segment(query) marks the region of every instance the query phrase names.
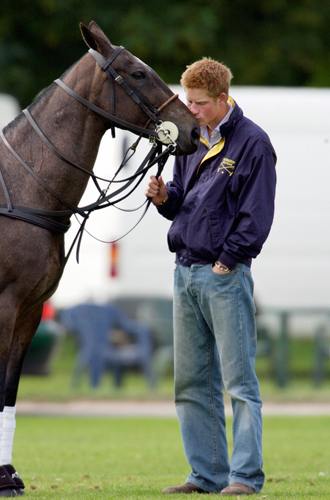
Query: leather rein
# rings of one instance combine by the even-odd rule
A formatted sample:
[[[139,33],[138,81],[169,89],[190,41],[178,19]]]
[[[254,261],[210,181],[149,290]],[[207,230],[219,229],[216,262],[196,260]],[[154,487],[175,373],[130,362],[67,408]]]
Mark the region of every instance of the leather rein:
[[[80,232],[80,239],[86,222],[91,212],[119,202],[131,194],[152,166],[158,163],[158,169],[157,176],[159,176],[170,154],[175,150],[176,144],[169,131],[165,130],[157,116],[162,109],[179,95],[174,95],[158,109],[138,95],[110,65],[125,48],[120,45],[107,60],[95,50],[90,48],[89,52],[107,74],[111,88],[111,113],[107,112],[85,99],[70,88],[60,79],[55,80],[56,84],[81,103],[96,113],[108,119],[111,124],[112,136],[115,137],[115,125],[142,136],[148,136],[154,141],[154,145],[135,173],[129,178],[119,181],[102,179],[91,172],[76,164],[61,154],[41,130],[27,108],[23,113],[31,125],[50,150],[63,161],[89,175],[93,180],[100,194],[99,199],[94,203],[84,207],[76,207],[64,199],[49,186],[40,177],[23,159],[10,144],[1,130],[0,136],[7,148],[28,172],[49,192],[65,206],[68,210],[58,211],[53,211],[13,205],[0,169],[0,180],[6,199],[6,204],[0,204],[0,215],[15,218],[38,226],[59,234],[65,233],[71,227],[71,222],[63,223],[49,218],[65,217],[77,214],[85,218],[74,241],[75,242]],[[114,115],[114,81],[116,81],[139,106],[146,113],[149,118],[145,128],[140,127],[120,119]],[[120,188],[108,195],[100,188],[97,179],[109,182],[109,186],[113,182],[126,182]],[[110,200],[120,194],[132,184],[139,176],[140,178],[135,187],[128,193],[115,201]],[[151,120],[157,125],[154,130],[146,129]],[[162,142],[169,146],[162,152]],[[124,164],[123,161],[116,174],[120,171]]]

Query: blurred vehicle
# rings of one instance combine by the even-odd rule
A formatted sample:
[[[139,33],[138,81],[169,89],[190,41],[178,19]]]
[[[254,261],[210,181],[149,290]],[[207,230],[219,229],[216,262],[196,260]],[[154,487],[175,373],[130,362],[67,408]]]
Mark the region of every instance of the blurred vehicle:
[[[50,375],[51,371],[51,364],[55,355],[58,352],[64,332],[63,328],[55,319],[55,310],[48,300],[44,305],[42,319],[38,328],[31,342],[24,361],[22,371],[22,375],[41,375],[43,376]]]

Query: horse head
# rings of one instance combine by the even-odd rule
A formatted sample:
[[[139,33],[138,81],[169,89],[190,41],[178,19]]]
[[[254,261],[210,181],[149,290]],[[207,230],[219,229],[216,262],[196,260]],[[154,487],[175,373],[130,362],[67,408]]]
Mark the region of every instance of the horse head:
[[[187,108],[173,93],[154,70],[122,47],[117,47],[112,44],[98,25],[93,20],[88,27],[81,23],[80,27],[83,38],[95,58],[91,58],[97,72],[104,82],[101,93],[88,97],[96,103],[108,103],[108,112],[126,122],[132,123],[149,130],[154,130],[157,124],[167,123],[169,129],[174,129],[176,148],[173,154],[178,155],[192,154],[197,149],[200,135],[198,122]],[[105,118],[105,125],[108,129],[111,125],[111,122]],[[127,94],[132,97],[127,106]],[[149,134],[145,133],[141,135],[147,136]],[[106,65],[109,70],[104,70]],[[126,128],[117,124],[121,128]]]

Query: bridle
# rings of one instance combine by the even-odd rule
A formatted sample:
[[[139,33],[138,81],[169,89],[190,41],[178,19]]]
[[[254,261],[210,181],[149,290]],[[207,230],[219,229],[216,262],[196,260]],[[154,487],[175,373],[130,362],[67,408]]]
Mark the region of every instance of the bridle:
[[[100,53],[93,49],[89,49],[89,53],[96,61],[100,66],[103,71],[107,74],[111,89],[111,110],[112,118],[108,117],[112,122],[119,124],[119,123],[114,115],[115,109],[115,102],[114,98],[115,94],[114,89],[114,82],[120,85],[134,102],[145,112],[154,123],[158,123],[158,116],[159,112],[157,108],[137,95],[136,93],[114,69],[112,64],[122,51],[125,50],[123,46],[119,46],[107,60]],[[137,133],[147,133],[150,135],[157,136],[156,132],[151,133],[143,129],[140,130],[134,126],[131,129],[131,124],[124,122],[124,125],[127,129]],[[114,127],[111,125],[112,134],[114,138]]]
[[[171,122],[161,122],[158,118],[159,112],[179,95],[174,95],[169,99],[158,109],[136,93],[114,69],[111,64],[125,48],[120,45],[107,60],[96,51],[90,48],[89,52],[107,74],[111,88],[111,114],[105,111],[87,100],[78,94],[59,79],[55,80],[56,84],[78,101],[96,113],[104,117],[110,121],[113,138],[115,125],[128,130],[142,136],[149,136],[153,143],[153,147],[135,173],[130,177],[121,181],[126,183],[114,192],[108,195],[100,188],[97,182],[98,176],[76,164],[60,153],[42,131],[30,113],[28,109],[22,111],[33,128],[52,152],[65,162],[91,176],[100,193],[99,199],[94,203],[81,208],[74,206],[65,200],[41,179],[38,175],[13,148],[4,135],[2,130],[0,136],[6,146],[27,171],[49,192],[66,206],[68,210],[58,211],[51,211],[13,205],[3,177],[0,170],[0,181],[5,194],[7,204],[0,204],[0,214],[34,224],[59,234],[65,233],[71,227],[71,222],[63,223],[53,219],[59,217],[72,216],[75,212],[83,217],[84,221],[79,232],[83,231],[85,223],[91,212],[119,202],[131,194],[152,166],[158,163],[158,169],[157,176],[159,176],[168,158],[169,154],[174,152],[178,135],[178,130],[175,124]],[[125,121],[115,116],[114,103],[114,81],[118,83],[149,117],[146,127],[140,127]],[[132,184],[139,176],[140,178],[137,185],[129,193],[114,201],[110,200],[120,194]],[[155,130],[146,128],[152,120],[155,124]],[[167,148],[162,152],[162,144],[166,144]],[[115,180],[108,180],[109,184]],[[150,203],[149,199],[147,209]]]
[[[89,49],[89,52],[107,75],[111,89],[111,114],[105,111],[82,97],[65,84],[62,80],[58,79],[54,81],[57,84],[70,95],[83,104],[98,114],[106,118],[112,123],[111,128],[113,137],[115,137],[115,129],[113,123],[134,133],[155,138],[165,144],[171,143],[173,147],[177,144],[175,142],[178,136],[178,132],[176,126],[169,121],[164,123],[171,123],[176,128],[177,136],[169,131],[169,135],[165,138],[169,141],[165,141],[163,135],[164,130],[163,123],[158,119],[159,109],[137,94],[117,72],[112,68],[112,63],[125,48],[122,46],[118,46],[109,58],[105,59],[100,53],[93,49]],[[152,121],[156,124],[155,130],[151,130],[146,128],[140,127],[120,119],[114,115],[115,102],[114,99],[114,82],[120,85],[126,92],[131,99],[146,113],[149,118],[147,125]],[[161,107],[162,109],[179,96],[176,94],[168,99]]]

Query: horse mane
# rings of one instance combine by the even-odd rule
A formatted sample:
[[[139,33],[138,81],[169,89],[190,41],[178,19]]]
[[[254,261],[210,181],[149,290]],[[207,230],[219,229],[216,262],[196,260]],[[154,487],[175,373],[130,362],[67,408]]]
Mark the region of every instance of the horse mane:
[[[28,107],[31,112],[39,104],[41,100],[45,99],[50,98],[58,84],[52,83],[51,85],[45,88],[40,91],[32,102]],[[18,126],[24,115],[21,113],[3,128],[4,133],[8,132],[17,126]],[[76,65],[80,61],[77,61],[69,67],[61,76],[60,79],[63,79]]]
[[[55,82],[48,87],[39,92],[35,99],[28,107],[31,110],[43,99],[48,97],[51,92],[52,94],[54,90],[56,85]],[[18,126],[24,116],[22,112],[21,113],[17,115],[14,119],[5,126],[3,130],[4,134],[5,134]]]

